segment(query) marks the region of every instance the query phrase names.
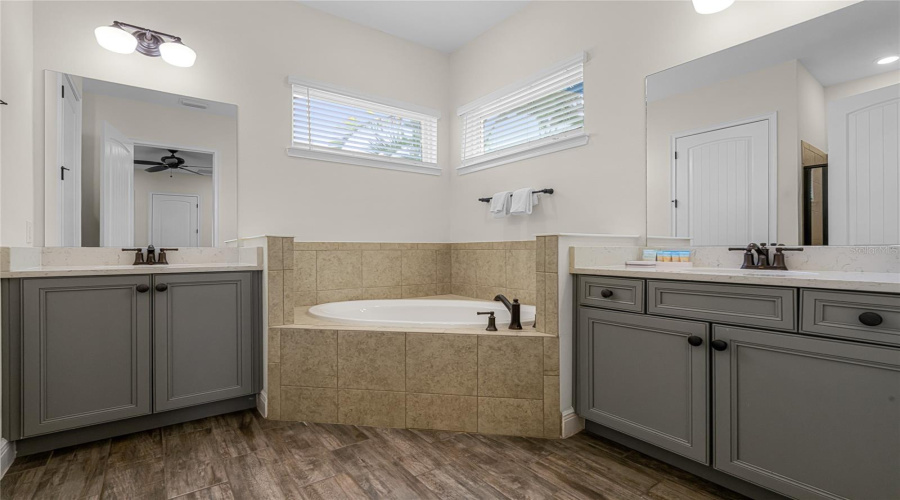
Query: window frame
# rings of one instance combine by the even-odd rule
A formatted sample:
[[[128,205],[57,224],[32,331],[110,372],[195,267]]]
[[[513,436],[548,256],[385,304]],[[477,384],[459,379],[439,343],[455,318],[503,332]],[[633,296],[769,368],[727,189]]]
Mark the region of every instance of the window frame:
[[[490,93],[458,108],[457,113],[460,123],[460,164],[455,168],[458,174],[463,175],[534,157],[585,145],[590,141],[584,125],[576,130],[534,140],[481,155],[471,160],[465,160],[466,128],[466,114],[488,105],[526,88],[546,78],[577,64],[584,64],[587,60],[587,52],[579,52],[578,54],[528,77]],[[582,74],[582,86],[584,81]]]
[[[427,107],[371,95],[335,85],[289,76],[286,80],[291,93],[290,120],[290,146],[286,148],[287,155],[293,157],[361,166],[440,176],[442,172],[439,156],[439,144],[441,111]],[[435,164],[400,158],[392,158],[373,154],[345,152],[340,150],[328,151],[296,146],[293,140],[294,135],[293,102],[295,85],[335,94],[344,97],[368,102],[378,105],[392,107],[405,112],[435,119]]]

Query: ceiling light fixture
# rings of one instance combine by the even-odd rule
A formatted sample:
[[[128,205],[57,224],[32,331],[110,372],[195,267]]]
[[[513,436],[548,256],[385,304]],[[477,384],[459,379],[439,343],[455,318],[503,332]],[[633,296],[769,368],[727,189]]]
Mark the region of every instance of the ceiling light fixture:
[[[890,64],[899,60],[900,60],[900,56],[896,55],[885,57],[879,59],[875,62],[880,65],[885,65]]]
[[[180,67],[191,67],[196,59],[196,53],[182,42],[180,37],[125,23],[114,21],[112,25],[95,28],[95,37],[100,45],[110,51],[123,54],[129,54],[135,51],[150,57],[160,57],[168,63]]]
[[[700,14],[711,14],[723,11],[732,5],[735,0],[692,0],[695,11]]]

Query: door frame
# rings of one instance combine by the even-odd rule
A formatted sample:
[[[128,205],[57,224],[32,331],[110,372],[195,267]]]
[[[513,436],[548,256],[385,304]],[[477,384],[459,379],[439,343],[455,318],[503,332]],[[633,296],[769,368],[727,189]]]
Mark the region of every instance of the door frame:
[[[212,233],[211,246],[216,247],[218,242],[219,230],[219,186],[221,178],[218,166],[218,152],[213,149],[189,146],[182,146],[177,144],[158,142],[132,138],[135,146],[140,146],[179,150],[212,155],[212,164],[213,172],[212,176],[213,188],[212,211]],[[148,238],[152,232],[152,227],[148,227]],[[148,221],[152,221],[152,212],[148,216]],[[148,212],[151,212],[152,208],[148,202]],[[179,194],[177,193],[156,193],[159,194]],[[150,193],[151,199],[153,193]]]
[[[202,219],[201,208],[203,199],[201,194],[197,193],[178,193],[158,192],[152,191],[148,193],[148,243],[152,243],[153,219],[153,199],[154,195],[173,196],[191,196],[197,198],[197,222],[198,230],[197,235],[198,243],[197,248],[202,247],[201,243],[202,227]]]
[[[82,106],[82,96],[69,74],[57,73],[57,87],[61,87],[64,79],[66,86],[70,89],[72,96],[77,104],[76,109],[76,119],[74,132],[77,138],[75,142],[73,155],[77,163],[77,169],[73,168],[78,186],[74,193],[75,205],[75,218],[78,222],[77,225],[79,230],[75,233],[75,242],[74,247],[81,247],[81,242],[82,188],[81,184],[82,178],[81,164],[82,160],[82,119],[83,115]],[[61,159],[64,155],[65,138],[59,133],[60,125],[64,119],[64,99],[61,94],[57,94],[57,164],[62,167]],[[58,204],[58,234],[60,246],[64,239],[64,229],[63,220],[65,212],[65,208],[62,202],[63,190],[63,181],[61,175],[58,184],[57,198]]]
[[[778,202],[777,163],[778,151],[777,110],[772,112],[700,128],[675,133],[670,136],[670,200],[676,200],[676,175],[677,163],[675,156],[677,139],[701,134],[762,121],[768,121],[769,138],[768,189],[768,203],[769,207],[768,222],[768,233],[770,242],[777,242],[777,215]],[[675,234],[677,216],[673,206],[670,210],[670,234]]]

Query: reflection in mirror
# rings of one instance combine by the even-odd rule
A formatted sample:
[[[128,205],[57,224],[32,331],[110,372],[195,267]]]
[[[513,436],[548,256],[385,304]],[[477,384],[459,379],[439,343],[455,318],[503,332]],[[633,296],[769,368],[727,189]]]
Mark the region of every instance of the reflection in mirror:
[[[900,243],[900,128],[900,61],[879,64],[880,59],[900,53],[900,2],[864,2],[647,77],[647,237],[670,238],[673,243],[698,246],[743,246],[750,242],[814,245],[879,245]]]
[[[237,106],[48,71],[45,75],[45,239],[47,246],[128,247],[153,245],[157,247],[201,247],[220,246],[237,236],[237,121]]]

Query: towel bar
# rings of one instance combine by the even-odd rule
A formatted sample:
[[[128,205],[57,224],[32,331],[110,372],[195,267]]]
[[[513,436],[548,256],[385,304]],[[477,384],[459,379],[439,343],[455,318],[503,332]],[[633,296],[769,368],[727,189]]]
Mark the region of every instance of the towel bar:
[[[553,188],[544,188],[546,189],[537,190],[533,191],[534,194],[541,193],[551,195],[555,192]],[[485,198],[479,198],[478,201],[487,203],[491,202],[492,198],[493,197],[487,197]]]

